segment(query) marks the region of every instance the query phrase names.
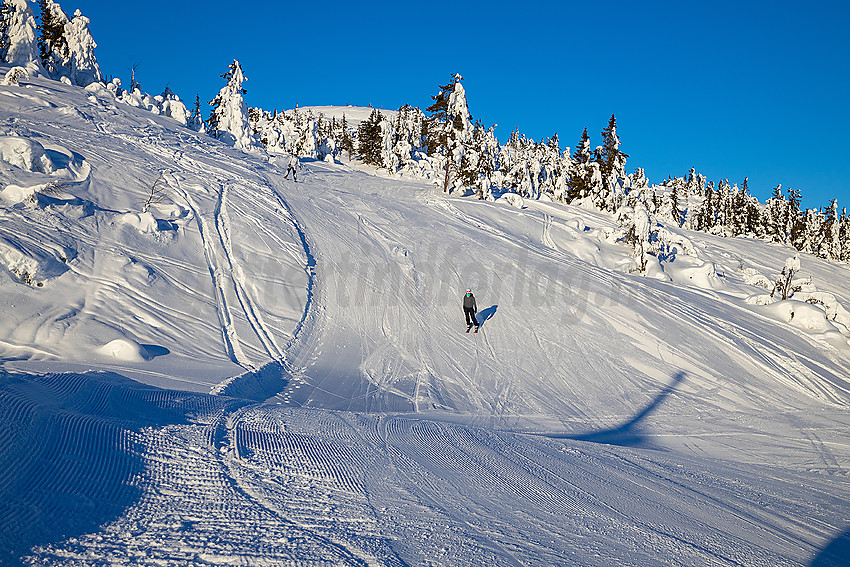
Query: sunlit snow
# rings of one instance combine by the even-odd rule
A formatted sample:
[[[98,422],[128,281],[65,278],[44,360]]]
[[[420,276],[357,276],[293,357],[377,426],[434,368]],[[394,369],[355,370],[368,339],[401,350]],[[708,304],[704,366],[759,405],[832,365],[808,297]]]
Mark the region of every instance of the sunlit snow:
[[[185,121],[117,101],[118,86],[88,89],[25,75],[0,92],[0,564],[67,565],[765,565],[840,565],[850,523],[850,316],[850,268],[802,253],[790,263],[802,280],[800,294],[780,302],[769,294],[793,249],[752,239],[719,237],[658,224],[640,211],[639,229],[660,239],[645,276],[634,273],[636,252],[619,240],[613,215],[541,200],[505,196],[489,202],[446,193],[432,182],[390,178],[340,156],[336,164],[306,158],[296,184],[283,178],[287,163],[258,149],[249,154],[184,126]],[[480,332],[466,335],[460,296],[469,287],[476,293]],[[370,109],[327,108],[356,124]],[[153,200],[160,175],[167,190]]]

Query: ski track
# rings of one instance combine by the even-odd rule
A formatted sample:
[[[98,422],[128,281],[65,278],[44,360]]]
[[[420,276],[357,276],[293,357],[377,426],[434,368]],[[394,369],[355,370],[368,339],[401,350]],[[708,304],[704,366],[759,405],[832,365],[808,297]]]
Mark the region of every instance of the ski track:
[[[315,291],[315,266],[307,239],[288,205],[268,180],[263,179],[261,183],[252,183],[246,179],[257,175],[252,169],[244,168],[245,177],[238,181],[231,179],[231,172],[207,163],[202,164],[185,153],[160,143],[162,139],[152,136],[142,138],[120,135],[127,142],[138,146],[160,159],[165,155],[182,166],[182,175],[188,174],[203,179],[214,177],[219,188],[213,214],[215,229],[228,268],[226,272],[241,310],[263,349],[272,361],[282,365],[297,385],[299,370],[289,361],[295,357],[293,351],[302,339],[302,330],[309,319]],[[307,275],[307,286],[304,312],[288,344],[282,349],[276,340],[274,333],[264,321],[259,307],[247,289],[247,275],[234,256],[231,235],[232,231],[227,202],[231,186],[255,193],[255,204],[261,205],[264,194],[280,207],[282,216],[292,224],[301,242],[302,261]],[[220,268],[210,232],[199,208],[173,171],[169,176],[196,218],[204,248],[205,257],[210,268],[226,351],[229,358],[247,370],[256,371],[259,367],[250,361],[243,351],[224,287],[224,271]],[[240,377],[232,377],[212,390],[222,395],[233,389]],[[250,222],[273,238],[273,233],[249,216]],[[276,239],[278,245],[284,241]],[[197,184],[192,187],[202,189]]]
[[[216,226],[224,253],[228,263],[237,298],[243,311],[248,319],[250,325],[256,334],[267,353],[272,359],[278,361],[282,359],[283,355],[272,334],[264,323],[257,307],[245,287],[246,276],[240,264],[235,261],[231,241],[231,227],[226,205],[228,192],[230,187],[229,183],[222,183],[220,191],[220,197],[217,203],[215,214]]]
[[[224,286],[224,276],[218,264],[216,252],[213,246],[212,237],[200,210],[188,191],[183,188],[179,181],[175,177],[174,186],[189,206],[196,220],[204,250],[204,254],[211,276],[216,306],[222,330],[222,337],[226,352],[230,359],[244,368],[251,370],[255,369],[242,350],[230,309],[228,298]],[[219,192],[216,202],[220,203],[222,196]]]

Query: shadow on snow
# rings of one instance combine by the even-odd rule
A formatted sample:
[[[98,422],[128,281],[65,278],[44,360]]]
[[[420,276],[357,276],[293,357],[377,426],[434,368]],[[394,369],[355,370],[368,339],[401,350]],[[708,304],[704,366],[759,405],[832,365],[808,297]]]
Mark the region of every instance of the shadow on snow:
[[[498,305],[493,305],[479,312],[476,317],[479,325],[484,325],[483,324],[494,316],[498,308]]]
[[[101,372],[33,375],[0,372],[0,508],[0,565],[21,565],[21,560],[32,548],[97,531],[99,527],[118,518],[141,497],[141,492],[134,480],[145,473],[136,438],[146,427],[191,423],[202,416],[216,415],[250,402],[206,395],[167,390],[146,386],[115,373]]]
[[[678,386],[685,378],[685,372],[678,372],[673,377],[672,382],[663,388],[649,404],[627,421],[616,427],[592,432],[577,434],[550,434],[546,437],[562,439],[567,439],[622,446],[647,446],[651,435],[642,430],[641,423],[660,406],[671,393],[675,391]]]
[[[850,566],[850,529],[839,535],[828,544],[811,562],[810,567],[846,567]]]

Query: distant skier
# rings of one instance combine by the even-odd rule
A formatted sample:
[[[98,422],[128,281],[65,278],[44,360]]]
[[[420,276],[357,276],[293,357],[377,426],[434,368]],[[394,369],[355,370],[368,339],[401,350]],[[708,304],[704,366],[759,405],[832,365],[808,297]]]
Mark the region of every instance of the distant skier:
[[[476,318],[477,310],[476,301],[471,289],[467,289],[463,301],[463,307],[466,320],[468,327],[466,332],[468,333],[472,326],[475,325],[475,333],[478,333],[479,325]]]
[[[296,175],[296,168],[301,170],[301,165],[300,161],[297,156],[293,154],[290,159],[288,164],[288,168],[286,173],[283,179],[288,179],[289,174],[292,173],[294,182],[297,182]]]

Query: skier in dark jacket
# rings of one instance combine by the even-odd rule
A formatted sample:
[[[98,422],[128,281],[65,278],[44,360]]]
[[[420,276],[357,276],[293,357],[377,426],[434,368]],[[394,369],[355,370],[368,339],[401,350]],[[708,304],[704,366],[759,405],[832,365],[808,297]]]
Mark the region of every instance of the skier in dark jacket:
[[[468,328],[467,332],[474,324],[476,328],[475,330],[477,333],[479,325],[476,318],[477,308],[476,301],[470,289],[467,289],[463,301],[463,307]]]

